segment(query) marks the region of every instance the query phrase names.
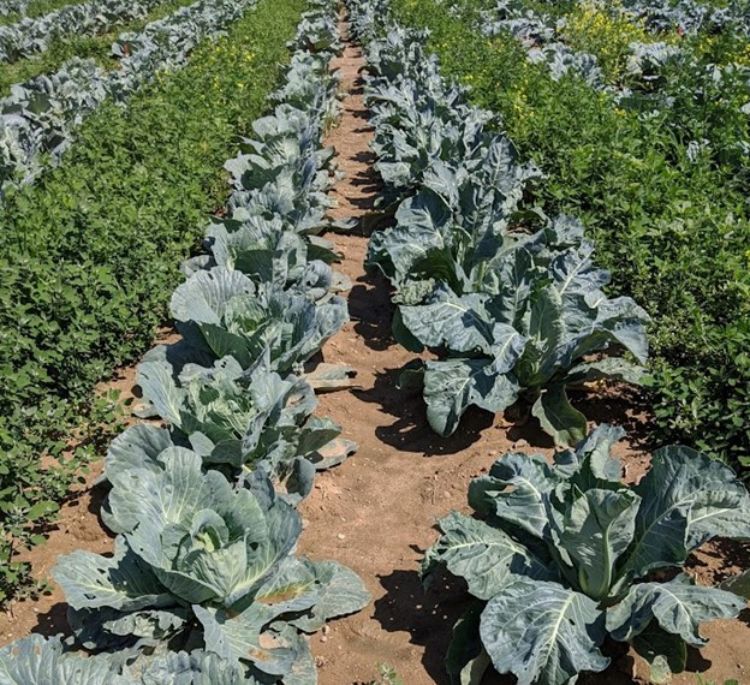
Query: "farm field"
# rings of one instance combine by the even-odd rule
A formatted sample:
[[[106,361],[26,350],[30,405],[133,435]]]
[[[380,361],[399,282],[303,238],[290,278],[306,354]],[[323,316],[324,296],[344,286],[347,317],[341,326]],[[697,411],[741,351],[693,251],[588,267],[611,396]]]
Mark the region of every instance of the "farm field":
[[[0,285],[0,512],[0,684],[389,685],[750,684],[750,369],[748,164],[750,160],[750,8],[741,0],[625,0],[611,5],[578,0],[221,0],[85,3],[0,0],[0,87],[5,87],[0,206],[4,241]]]

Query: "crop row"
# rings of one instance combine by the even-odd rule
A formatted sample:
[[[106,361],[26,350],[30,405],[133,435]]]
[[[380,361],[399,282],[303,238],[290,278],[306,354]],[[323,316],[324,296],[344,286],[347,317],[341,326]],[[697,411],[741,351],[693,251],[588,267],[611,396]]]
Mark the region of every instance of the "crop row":
[[[693,0],[627,0],[618,7],[613,7],[614,11],[625,11],[644,21],[649,30],[658,33],[663,33],[676,30],[685,33],[697,33],[701,31],[713,33],[729,30],[743,34],[750,37],[750,7],[747,0],[735,0],[719,5]]]
[[[469,100],[497,114],[523,157],[535,161],[546,180],[532,189],[535,199],[550,215],[562,212],[582,217],[588,236],[596,238],[598,261],[617,274],[609,291],[633,296],[654,319],[649,331],[652,359],[646,380],[659,441],[692,443],[710,455],[737,464],[747,464],[750,436],[747,301],[748,276],[746,251],[750,246],[750,217],[746,200],[747,157],[722,152],[738,151],[737,141],[750,140],[750,118],[739,110],[748,98],[743,91],[701,81],[711,87],[697,95],[695,75],[676,66],[663,74],[661,89],[675,102],[671,108],[652,113],[620,107],[572,73],[553,81],[546,65],[528,63],[526,50],[507,34],[492,39],[478,36],[477,16],[491,3],[481,0],[466,0],[450,15],[438,1],[426,0],[417,9],[405,0],[393,0],[394,10],[405,24],[431,29],[430,48],[440,55],[444,71],[470,87]],[[630,24],[610,20],[605,12],[576,3],[567,18],[568,40],[573,26],[577,26],[574,46],[618,65],[633,35]],[[711,140],[697,155],[689,155],[691,141]],[[710,45],[719,46],[723,36],[711,36]]]
[[[586,420],[566,401],[565,385],[605,377],[637,381],[637,368],[610,354],[618,348],[645,358],[645,314],[628,298],[609,299],[601,292],[610,275],[592,265],[592,244],[583,239],[581,224],[567,216],[551,220],[523,208],[524,184],[538,174],[533,167],[519,163],[509,138],[485,131],[491,115],[467,103],[465,90],[442,79],[437,60],[426,52],[426,33],[403,28],[389,19],[388,0],[350,3],[357,36],[365,43],[368,68],[366,99],[374,113],[376,162],[395,210],[395,225],[372,235],[368,259],[390,278],[397,306],[393,335],[414,352],[430,346],[439,358],[407,369],[402,383],[421,382],[431,425],[442,435],[453,431],[468,404],[499,412],[522,396],[557,443],[573,447],[556,452],[551,465],[543,455],[506,454],[470,486],[468,496],[474,517],[454,512],[440,522],[441,538],[424,556],[424,582],[446,572],[465,581],[473,601],[456,625],[445,663],[452,683],[479,684],[488,668],[515,675],[520,685],[565,685],[585,672],[602,672],[611,664],[612,643],[628,643],[651,663],[653,677],[660,680],[686,668],[686,645],[701,646],[700,623],[711,619],[736,617],[747,604],[738,594],[742,578],[721,589],[697,585],[687,573],[675,573],[698,547],[714,537],[750,539],[750,494],[729,468],[687,447],[667,447],[654,452],[650,471],[635,487],[621,483],[623,466],[611,451],[625,431],[603,424],[586,436]]]
[[[211,2],[200,0],[162,19],[152,22],[137,34],[123,33],[113,45],[113,54],[119,58],[119,68],[106,72],[92,60],[72,59],[52,75],[42,75],[13,87],[12,94],[0,101],[0,183],[4,189],[9,185],[30,183],[50,164],[56,164],[73,140],[73,132],[89,114],[109,98],[121,103],[143,85],[151,81],[158,71],[178,69],[186,63],[192,50],[202,40],[219,35],[229,23],[255,4],[256,0]]]
[[[23,14],[26,10],[29,4],[30,0],[2,0],[0,3],[0,16],[5,16],[13,14]]]
[[[234,186],[225,217],[206,231],[207,254],[184,264],[187,280],[172,295],[172,311],[183,339],[177,344],[155,348],[137,369],[144,400],[139,412],[163,420],[166,429],[146,422],[129,429],[111,444],[104,472],[111,488],[101,517],[116,536],[113,558],[80,551],[59,559],[53,573],[65,592],[76,647],[34,636],[0,650],[0,670],[14,682],[28,673],[42,673],[50,685],[67,685],[73,672],[86,683],[164,683],[178,677],[185,683],[279,683],[305,685],[317,682],[315,664],[304,636],[320,629],[329,618],[357,611],[370,600],[355,573],[334,562],[316,562],[294,555],[302,524],[294,504],[310,490],[315,469],[332,467],[351,453],[353,445],[337,439],[339,426],[314,416],[314,383],[330,389],[340,375],[328,365],[306,374],[304,364],[347,319],[346,303],[334,293],[347,285],[328,265],[335,257],[328,243],[315,235],[325,228],[326,192],[333,178],[332,153],[321,146],[322,135],[336,112],[338,80],[329,70],[330,58],[340,50],[334,2],[319,0],[302,18],[283,87],[268,97],[275,111],[256,121],[243,153],[226,163]]]
[[[593,265],[594,244],[584,238],[582,224],[571,217],[541,218],[542,229],[532,231],[532,221],[522,219],[520,205],[527,182],[540,174],[531,166],[518,163],[512,143],[503,135],[485,130],[492,116],[465,103],[461,88],[445,85],[428,60],[411,60],[422,73],[395,86],[390,82],[369,86],[368,99],[376,128],[377,166],[390,196],[410,195],[395,210],[395,227],[373,234],[367,262],[380,268],[391,281],[398,305],[392,329],[398,341],[415,353],[429,347],[443,358],[411,368],[408,382],[421,382],[430,424],[440,435],[452,435],[469,405],[499,413],[522,399],[558,444],[574,445],[586,435],[586,419],[568,401],[568,388],[599,380],[639,381],[643,368],[618,354],[627,351],[642,365],[647,359],[646,314],[630,297],[607,298],[602,290],[610,281],[609,273]],[[372,53],[369,62],[373,69],[390,76],[391,62],[383,67]]]
[[[69,5],[36,18],[25,18],[12,25],[0,27],[0,62],[11,62],[46,51],[53,42],[63,36],[75,34],[77,36],[104,33],[118,25],[137,19],[143,19],[162,0],[109,0],[109,2],[94,2]]]

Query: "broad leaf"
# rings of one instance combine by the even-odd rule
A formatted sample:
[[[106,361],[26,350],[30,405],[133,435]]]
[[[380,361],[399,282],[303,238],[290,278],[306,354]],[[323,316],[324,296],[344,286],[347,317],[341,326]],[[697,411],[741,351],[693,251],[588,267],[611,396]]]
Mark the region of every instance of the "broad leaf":
[[[606,599],[614,579],[615,568],[619,560],[629,547],[633,539],[640,498],[629,490],[616,491],[592,489],[575,500],[565,515],[559,539],[573,563],[579,588],[590,597],[600,600]]]
[[[602,655],[599,649],[605,638],[604,616],[592,599],[553,582],[518,579],[489,601],[482,615],[480,629],[481,639],[498,673],[512,673],[517,677],[519,685],[542,683],[546,685],[565,685],[583,671],[601,672],[609,665],[610,660]]]
[[[447,436],[455,432],[462,416],[471,405],[475,405],[492,413],[502,411],[514,403],[518,395],[518,387],[512,375],[498,375],[493,373],[491,360],[456,359],[437,362],[427,362],[424,379],[424,397],[427,404],[427,417],[431,427],[440,435]]]
[[[519,528],[540,539],[545,538],[548,521],[546,496],[564,480],[540,455],[527,455],[519,453],[509,453],[493,464],[488,475],[473,480],[469,487],[469,504],[479,513],[483,515],[492,514],[499,519]]]
[[[118,668],[111,661],[108,655],[92,656],[66,652],[59,637],[46,639],[40,635],[33,634],[0,649],[0,684],[9,685],[132,685],[133,681],[118,674]]]
[[[152,569],[138,558],[123,538],[118,538],[115,547],[115,554],[110,558],[83,551],[77,551],[67,556],[61,557],[51,573],[60,585],[65,593],[67,603],[74,609],[108,607],[125,611],[131,611],[153,606],[160,607],[174,605],[175,601],[158,580]]]
[[[750,600],[750,569],[740,574],[729,578],[721,583],[720,587],[723,589],[743,597],[748,600]]]
[[[440,286],[427,304],[414,307],[404,306],[400,307],[401,320],[410,333],[427,347],[444,347],[456,352],[482,352],[494,360],[494,372],[500,374],[506,373],[511,370],[522,353],[525,341],[511,325],[493,322],[491,314],[487,311],[488,297],[479,295],[465,295],[459,298],[445,286]]]
[[[360,578],[351,570],[335,562],[310,562],[311,567],[320,586],[317,600],[309,616],[303,616],[293,622],[296,627],[305,632],[310,633],[317,631],[330,619],[354,613],[365,607],[370,602],[370,595]]]
[[[216,655],[201,651],[194,651],[189,654],[185,652],[170,652],[157,658],[144,670],[139,681],[142,685],[261,685],[253,677],[245,675],[245,669],[238,665],[227,661]]]
[[[585,437],[587,425],[586,417],[570,404],[564,385],[554,385],[543,391],[532,407],[532,413],[539,421],[544,431],[553,437],[556,445],[575,445]]]
[[[480,599],[489,599],[501,592],[519,576],[543,579],[554,578],[554,571],[549,570],[544,561],[535,557],[532,552],[511,538],[508,534],[481,521],[454,512],[440,521],[441,539],[426,553],[422,568],[422,575],[428,579],[438,566],[444,565],[450,573],[466,580],[471,594]]]
[[[681,564],[689,552],[715,536],[750,539],[750,494],[727,467],[692,449],[677,446],[664,448],[654,453],[651,469],[635,489],[644,501],[637,517],[636,544],[628,568],[639,577],[651,569],[660,566]]]
[[[707,620],[735,618],[746,606],[746,602],[735,594],[714,588],[696,585],[688,575],[680,574],[668,582],[660,583],[654,582],[642,583],[632,586],[628,595],[607,613],[607,629],[615,640],[629,641],[644,631],[655,620],[663,630],[679,636],[687,643],[696,646],[706,645],[706,641],[699,633],[700,624]]]
[[[486,671],[490,664],[490,659],[483,646],[479,634],[480,618],[484,605],[480,602],[474,602],[469,609],[456,623],[453,628],[452,639],[446,657],[446,667],[450,680],[451,685],[480,685]]]

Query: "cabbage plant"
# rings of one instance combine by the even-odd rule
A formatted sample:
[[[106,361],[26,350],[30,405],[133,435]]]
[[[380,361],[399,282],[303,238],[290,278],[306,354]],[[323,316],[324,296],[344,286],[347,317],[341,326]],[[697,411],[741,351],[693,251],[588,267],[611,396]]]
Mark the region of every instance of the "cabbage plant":
[[[433,63],[428,61],[424,69],[394,82],[381,78],[369,78],[367,101],[373,112],[372,119],[376,129],[372,148],[378,159],[375,165],[386,187],[386,199],[391,201],[404,196],[411,189],[418,188],[423,175],[438,161],[460,160],[467,165],[474,155],[482,153],[482,147],[487,138],[483,128],[492,115],[462,103],[463,90],[456,86],[447,87],[439,76]]]
[[[387,13],[387,7],[369,3],[363,8],[359,8],[353,22],[355,33],[365,36],[368,70],[366,100],[372,112],[371,119],[375,127],[375,138],[371,146],[377,157],[376,167],[386,185],[386,198],[391,200],[402,197],[410,190],[419,187],[423,174],[429,170],[434,162],[459,160],[466,165],[475,154],[481,154],[488,137],[483,126],[493,118],[490,113],[465,104],[465,89],[455,84],[447,84],[440,75],[435,57],[428,57],[423,44],[426,33],[394,27],[381,38],[373,39],[373,30],[368,20],[361,20],[362,13]]]
[[[338,257],[323,244],[313,244],[306,238],[293,231],[285,229],[280,216],[267,220],[258,216],[248,216],[244,220],[228,219],[214,223],[207,229],[205,243],[208,254],[192,258],[184,263],[183,270],[189,277],[200,270],[209,270],[220,267],[229,271],[236,270],[247,276],[257,285],[268,283],[278,289],[300,294],[317,303],[327,303],[335,294],[349,290],[351,286],[350,280],[342,274],[334,271],[328,264]]]
[[[311,416],[317,403],[312,387],[303,380],[290,375],[284,379],[261,364],[244,371],[233,357],[225,357],[210,368],[187,364],[176,379],[169,361],[157,359],[145,361],[138,367],[138,383],[151,412],[167,422],[173,443],[190,447],[203,459],[207,467],[222,469],[231,474],[260,468],[282,482],[294,475],[297,494],[306,495],[311,487],[315,468],[327,468],[349,456],[354,450],[353,443],[336,439],[342,429],[330,419]],[[166,446],[161,439],[157,440],[149,433],[146,439],[151,447],[147,449],[153,458]],[[128,450],[134,446],[127,440]]]
[[[237,270],[217,267],[210,270],[195,273],[176,289],[171,299],[171,312],[187,345],[206,352],[217,358],[232,355],[243,368],[250,368],[268,349],[272,367],[282,373],[301,371],[303,364],[315,354],[326,340],[340,329],[348,319],[347,302],[336,295],[316,305],[303,292],[283,291],[270,284],[256,285],[252,279]],[[313,281],[319,276],[312,271]]]
[[[311,12],[307,12],[303,17],[298,27],[298,36],[296,42],[298,49],[304,50],[314,54],[326,53],[339,54],[343,49],[343,44],[340,38],[335,15]]]
[[[326,213],[335,205],[328,193],[331,181],[328,172],[317,169],[314,160],[308,159],[299,165],[286,166],[270,181],[261,187],[248,189],[239,188],[233,192],[228,205],[233,218],[241,220],[248,216],[258,216],[269,219],[279,216],[292,230],[305,235],[316,235],[332,227]]]
[[[424,174],[418,192],[401,203],[396,212],[396,226],[372,234],[368,251],[368,264],[380,268],[396,289],[394,300],[406,304],[419,304],[438,282],[445,282],[458,292],[470,291],[484,287],[485,274],[493,271],[486,264],[516,242],[509,228],[510,220],[516,213],[528,180],[539,175],[532,166],[517,164],[515,148],[506,138],[498,137],[460,166],[436,160]]]
[[[298,109],[315,112],[324,120],[335,115],[338,109],[336,94],[339,87],[339,74],[329,70],[330,59],[337,50],[327,50],[317,54],[301,50],[293,55],[287,68],[282,86],[268,97],[271,102],[285,103]],[[335,31],[328,39],[334,41]]]
[[[317,631],[328,619],[360,610],[370,599],[359,578],[350,570],[333,562],[315,562],[293,555],[302,528],[300,516],[293,507],[277,497],[269,480],[256,477],[251,488],[235,488],[217,471],[203,472],[201,457],[187,449],[174,448],[158,456],[159,468],[130,468],[114,476],[108,502],[111,521],[120,532],[116,540],[114,557],[107,557],[80,550],[60,558],[52,574],[65,592],[71,626],[80,645],[93,652],[134,648],[147,652],[200,647],[241,667],[264,682],[284,679],[288,674],[309,674],[298,682],[314,682],[314,666],[304,634]]]
[[[70,648],[57,637],[47,639],[37,634],[32,634],[0,650],[0,682],[7,685],[109,685],[261,685],[254,678],[245,675],[244,669],[213,654],[200,650],[195,650],[191,653],[181,652],[168,653],[149,659],[147,663],[137,662],[132,668],[126,665],[128,654],[116,657],[106,654],[91,656]]]
[[[273,114],[256,121],[253,125],[254,137],[243,139],[242,144],[243,153],[225,163],[225,167],[231,174],[235,188],[242,189],[251,189],[261,187],[272,181],[284,167],[304,167],[308,160],[313,160],[316,170],[333,172],[333,149],[321,147],[322,123],[315,112],[297,108],[287,103],[276,106]]]
[[[129,671],[132,677],[136,677],[135,682],[141,685],[261,685],[260,681],[246,674],[240,664],[232,663],[214,654],[200,650],[189,652],[169,652],[153,659],[142,670],[137,666]]]
[[[240,220],[248,216],[260,216],[270,220],[280,217],[286,229],[302,234],[318,234],[329,225],[326,214],[333,204],[328,194],[334,181],[335,168],[332,163],[333,151],[321,146],[323,113],[316,113],[315,108],[326,106],[324,101],[304,109],[298,109],[288,104],[280,105],[273,116],[263,119],[255,131],[256,138],[244,140],[243,147],[246,151],[225,164],[225,168],[230,172],[234,189],[229,204],[232,218]],[[316,77],[314,73],[300,79],[305,82]]]
[[[575,681],[578,673],[603,671],[609,664],[604,640],[628,643],[652,662],[658,659],[677,672],[685,667],[685,645],[704,646],[698,627],[706,620],[735,617],[746,606],[745,600],[730,592],[697,584],[681,570],[693,550],[715,537],[750,539],[750,496],[730,468],[686,447],[668,447],[654,452],[650,471],[635,487],[621,483],[622,466],[610,448],[625,432],[603,424],[575,448],[556,453],[551,464],[540,455],[508,454],[494,464],[488,475],[475,479],[469,487],[469,502],[480,519],[453,512],[440,522],[441,538],[426,554],[422,571],[428,582],[439,566],[467,582],[469,592],[480,601],[481,610],[473,610],[456,628],[449,666],[454,683],[478,683],[490,662],[498,672],[515,674],[520,685],[561,685]]]
[[[254,131],[255,137],[244,141],[245,153],[227,163],[226,168],[231,173],[234,189],[228,205],[233,218],[242,219],[248,216],[261,216],[267,219],[281,217],[286,227],[302,234],[318,234],[331,225],[326,215],[333,203],[328,194],[334,179],[332,152],[322,146],[321,139],[324,129],[337,113],[338,76],[328,70],[328,62],[333,53],[329,51],[316,54],[298,50],[287,69],[284,85],[268,98],[279,105],[272,116],[260,121]]]
[[[575,444],[586,435],[586,419],[568,400],[567,387],[594,380],[609,379],[638,383],[643,369],[612,352],[627,351],[643,364],[649,351],[645,328],[649,316],[628,297],[607,298],[601,289],[609,283],[609,273],[593,265],[593,246],[584,239],[580,223],[561,217],[547,228],[508,247],[505,240],[490,236],[477,247],[477,241],[457,228],[454,239],[426,244],[420,264],[439,265],[435,268],[411,268],[417,282],[421,273],[445,274],[421,305],[400,305],[393,328],[397,339],[414,352],[429,347],[443,352],[443,359],[423,363],[424,395],[429,423],[440,435],[450,435],[457,429],[461,416],[471,404],[492,412],[503,411],[521,398],[531,405],[533,414],[559,445]]]

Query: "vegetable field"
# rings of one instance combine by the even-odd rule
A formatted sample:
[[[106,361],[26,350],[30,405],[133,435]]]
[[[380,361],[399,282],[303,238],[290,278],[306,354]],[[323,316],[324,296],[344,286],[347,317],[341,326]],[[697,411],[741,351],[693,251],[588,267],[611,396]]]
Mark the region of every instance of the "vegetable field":
[[[0,605],[0,685],[393,685],[750,684],[750,203],[750,7],[745,0],[201,0],[0,0],[0,213],[4,246],[0,260]]]

